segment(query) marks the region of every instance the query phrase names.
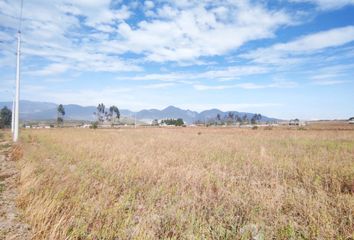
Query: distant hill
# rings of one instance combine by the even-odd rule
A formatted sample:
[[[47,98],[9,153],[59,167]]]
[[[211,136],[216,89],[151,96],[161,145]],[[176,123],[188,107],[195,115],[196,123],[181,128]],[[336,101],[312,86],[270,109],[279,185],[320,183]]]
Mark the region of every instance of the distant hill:
[[[173,106],[170,106],[162,110],[153,109],[147,110],[142,110],[136,113],[137,115],[137,119],[148,121],[150,121],[154,119],[177,118],[182,118],[185,122],[190,123],[191,123],[198,119],[198,112],[196,112],[188,110],[183,110]]]
[[[132,118],[136,117],[138,121],[150,122],[155,119],[178,118],[182,118],[188,124],[198,121],[203,121],[213,119],[219,114],[222,118],[228,114],[228,112],[224,112],[218,109],[212,109],[203,111],[199,113],[195,111],[185,110],[173,106],[169,106],[163,110],[153,109],[143,110],[136,112],[124,109],[120,109],[121,115]],[[20,103],[20,116],[21,120],[51,120],[56,119],[57,115],[56,109],[58,105],[54,103],[44,102],[38,102],[23,100]],[[94,112],[96,111],[96,106],[88,106],[86,107],[74,104],[64,105],[64,107],[66,112],[65,119],[72,120],[87,120],[91,121],[95,120]],[[241,117],[246,114],[249,119],[255,114],[253,113],[230,111]],[[266,122],[277,121],[278,119],[265,116],[262,116],[261,121]],[[10,110],[12,107],[12,102],[0,102],[0,108],[7,106]]]

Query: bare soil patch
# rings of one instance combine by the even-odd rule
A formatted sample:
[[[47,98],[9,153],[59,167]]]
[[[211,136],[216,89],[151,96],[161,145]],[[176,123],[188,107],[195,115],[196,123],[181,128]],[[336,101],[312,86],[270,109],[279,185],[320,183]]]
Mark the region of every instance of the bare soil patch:
[[[20,213],[16,205],[16,200],[18,195],[18,191],[17,187],[19,179],[19,172],[16,166],[16,162],[11,160],[10,161],[9,153],[11,149],[11,146],[9,142],[2,138],[0,138],[0,240],[7,239],[7,240],[14,239],[31,239],[31,233],[29,225],[26,224],[21,221]]]

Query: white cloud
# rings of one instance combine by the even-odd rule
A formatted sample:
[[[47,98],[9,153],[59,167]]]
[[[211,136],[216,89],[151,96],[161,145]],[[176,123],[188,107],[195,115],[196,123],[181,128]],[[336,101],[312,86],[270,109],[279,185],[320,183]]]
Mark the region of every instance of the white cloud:
[[[327,48],[331,48],[341,46],[354,41],[354,26],[348,26],[346,27],[337,28],[326,31],[316,33],[301,37],[293,41],[286,43],[282,43],[276,44],[270,47],[257,49],[245,54],[242,54],[241,57],[260,63],[279,64],[286,64],[299,62],[301,58],[305,55],[312,54],[316,53]]]
[[[9,34],[4,32],[0,32],[0,44],[1,42],[10,41],[14,39],[14,37],[10,35]]]
[[[197,84],[193,86],[196,90],[200,91],[209,90],[222,90],[226,89],[233,88],[237,87],[237,85],[223,85],[211,86],[199,84]]]
[[[273,49],[277,51],[284,51],[301,52],[314,51],[330,47],[334,47],[343,45],[352,41],[354,41],[354,26],[348,26],[346,27],[338,28],[325,31],[306,36],[298,39],[292,42],[287,43],[283,44],[278,44],[273,46]]]
[[[319,81],[314,81],[313,84],[315,85],[326,86],[335,85],[339,84],[348,83],[348,81],[338,80],[323,80]]]
[[[64,73],[69,69],[69,65],[58,63],[53,63],[40,70],[39,70],[28,72],[27,73],[31,75],[38,76],[42,76],[57,75],[63,73]],[[26,75],[26,72],[25,73]]]
[[[22,36],[23,42],[22,47],[23,59],[30,61],[32,57],[40,57],[42,61],[47,61],[70,66],[70,70],[85,71],[106,71],[110,72],[127,71],[138,71],[142,69],[137,65],[118,56],[113,56],[111,52],[109,53],[102,51],[99,44],[103,39],[109,39],[109,34],[115,31],[115,24],[130,17],[131,13],[127,6],[121,5],[114,9],[110,8],[111,0],[92,0],[86,1],[80,0],[76,1],[62,0],[44,1],[34,0],[32,1],[24,1],[24,7]],[[17,18],[19,5],[14,4],[12,1],[5,0],[0,2],[0,26],[12,29],[14,29],[8,32],[15,34],[18,24]],[[1,43],[5,47],[2,49],[16,49],[9,44]],[[57,69],[49,69],[52,73],[63,72]],[[0,61],[7,61],[9,66],[11,59],[2,58]],[[94,31],[85,30],[88,26],[94,28]],[[40,74],[47,74],[43,68],[44,72],[36,71]],[[39,67],[31,64],[34,69]],[[78,16],[80,16],[83,20],[79,20]]]
[[[353,73],[350,71],[354,68],[354,64],[343,64],[341,65],[335,65],[328,67],[318,68],[315,72],[311,71],[308,71],[307,73],[311,82],[311,84],[316,85],[320,85],[324,86],[341,84],[351,82],[347,80],[352,78]]]
[[[194,88],[199,91],[212,90],[222,90],[236,88],[246,89],[250,90],[254,89],[275,88],[292,88],[297,86],[297,83],[289,81],[274,81],[274,82],[267,84],[258,84],[250,82],[246,83],[242,83],[229,85],[209,85],[197,84],[193,85]]]
[[[146,85],[142,86],[142,88],[149,89],[158,89],[165,88],[177,85],[174,83],[157,83],[159,84],[154,84]]]
[[[179,105],[178,107],[182,108],[183,109],[188,109],[196,111],[203,111],[207,109],[214,109],[216,108],[223,111],[235,111],[235,110],[239,111],[243,110],[252,111],[252,110],[256,111],[265,108],[274,107],[278,107],[283,106],[283,104],[277,103],[269,103],[265,102],[267,103],[227,103],[219,104],[221,103],[216,103],[208,104],[210,103],[200,104],[193,104],[193,103],[186,105]]]
[[[243,76],[257,75],[266,73],[270,71],[270,69],[266,67],[253,65],[248,65],[250,66],[233,66],[229,67],[219,70],[213,70],[202,73],[195,75],[199,78],[204,78],[224,80],[231,80],[236,79]]]
[[[153,1],[145,1],[144,4],[147,9],[151,9],[154,8],[155,5]]]
[[[149,19],[145,19],[130,25],[127,20],[132,16],[132,3],[128,6],[119,1],[113,3],[109,0],[79,0],[75,1],[63,0],[42,1],[38,0],[24,1],[23,44],[23,55],[25,60],[34,57],[39,57],[43,60],[70,65],[70,69],[82,71],[138,71],[142,68],[121,56],[126,53],[131,52],[139,54],[140,60],[164,63],[168,61],[174,61],[184,65],[189,63],[194,64],[203,64],[201,57],[208,56],[223,55],[241,46],[249,41],[274,37],[274,33],[279,27],[292,24],[292,20],[287,13],[281,10],[268,10],[264,4],[247,1],[210,3],[210,1],[175,1],[161,2],[158,6],[152,1],[145,1],[144,6],[152,10],[155,14]],[[18,25],[17,19],[19,6],[8,0],[2,0],[0,4],[0,26],[11,28],[14,34]],[[1,32],[0,38],[9,40],[10,36],[6,33]],[[8,43],[3,49],[10,49]]]
[[[217,3],[217,7],[207,1],[202,1],[197,4],[193,3],[187,4],[181,9],[179,4],[164,4],[160,7],[156,8],[157,15],[151,20],[145,20],[140,22],[134,27],[125,22],[121,23],[118,27],[118,32],[122,38],[121,40],[111,41],[104,42],[108,49],[113,49],[119,52],[132,52],[145,55],[146,60],[157,62],[174,61],[179,62],[192,61],[204,56],[209,56],[222,55],[245,44],[246,42],[254,40],[274,37],[274,32],[281,26],[292,24],[291,18],[284,11],[269,11],[262,5],[246,1],[230,3],[226,2]],[[221,11],[225,13],[224,18],[220,18]]]
[[[153,81],[174,82],[191,83],[197,80],[204,80],[209,79],[215,81],[226,81],[237,80],[241,77],[262,74],[269,72],[269,68],[261,66],[251,65],[246,65],[244,66],[233,66],[222,68],[218,68],[217,70],[213,70],[196,72],[179,72],[160,74],[147,74],[139,76],[127,77],[118,77],[117,80],[125,79],[123,80],[142,81]]]
[[[38,101],[48,101],[49,98],[51,102],[57,103],[68,104],[76,103],[85,106],[91,105],[95,105],[101,102],[103,102],[108,105],[113,105],[113,104],[121,106],[123,102],[124,103],[128,103],[136,101],[135,100],[131,93],[134,90],[130,88],[118,87],[105,87],[101,89],[97,90],[88,89],[84,88],[79,89],[65,90],[58,91],[52,88],[47,88],[44,86],[32,85],[23,85],[22,96],[26,99],[32,99]],[[119,96],[119,98],[116,97]]]

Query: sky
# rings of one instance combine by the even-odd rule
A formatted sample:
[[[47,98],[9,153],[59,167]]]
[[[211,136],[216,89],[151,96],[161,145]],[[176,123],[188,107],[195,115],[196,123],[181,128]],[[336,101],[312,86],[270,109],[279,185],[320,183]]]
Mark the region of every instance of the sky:
[[[21,64],[21,99],[67,104],[96,105],[101,102],[124,109],[138,110],[154,108],[161,109],[171,105],[186,109],[199,111],[216,108],[226,111],[246,111],[284,119],[297,118],[310,120],[315,119],[344,119],[354,116],[354,0],[213,0],[139,1],[109,0],[24,0],[23,8]],[[19,26],[20,0],[0,0],[0,101],[11,101],[14,92],[16,65],[16,34]]]

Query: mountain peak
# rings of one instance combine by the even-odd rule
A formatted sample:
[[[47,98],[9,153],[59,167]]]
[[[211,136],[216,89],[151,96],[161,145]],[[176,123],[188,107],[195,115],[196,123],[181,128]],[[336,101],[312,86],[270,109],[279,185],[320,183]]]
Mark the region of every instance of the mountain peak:
[[[181,110],[181,109],[176,107],[172,105],[169,106],[162,110],[163,111],[167,110],[170,111]]]

